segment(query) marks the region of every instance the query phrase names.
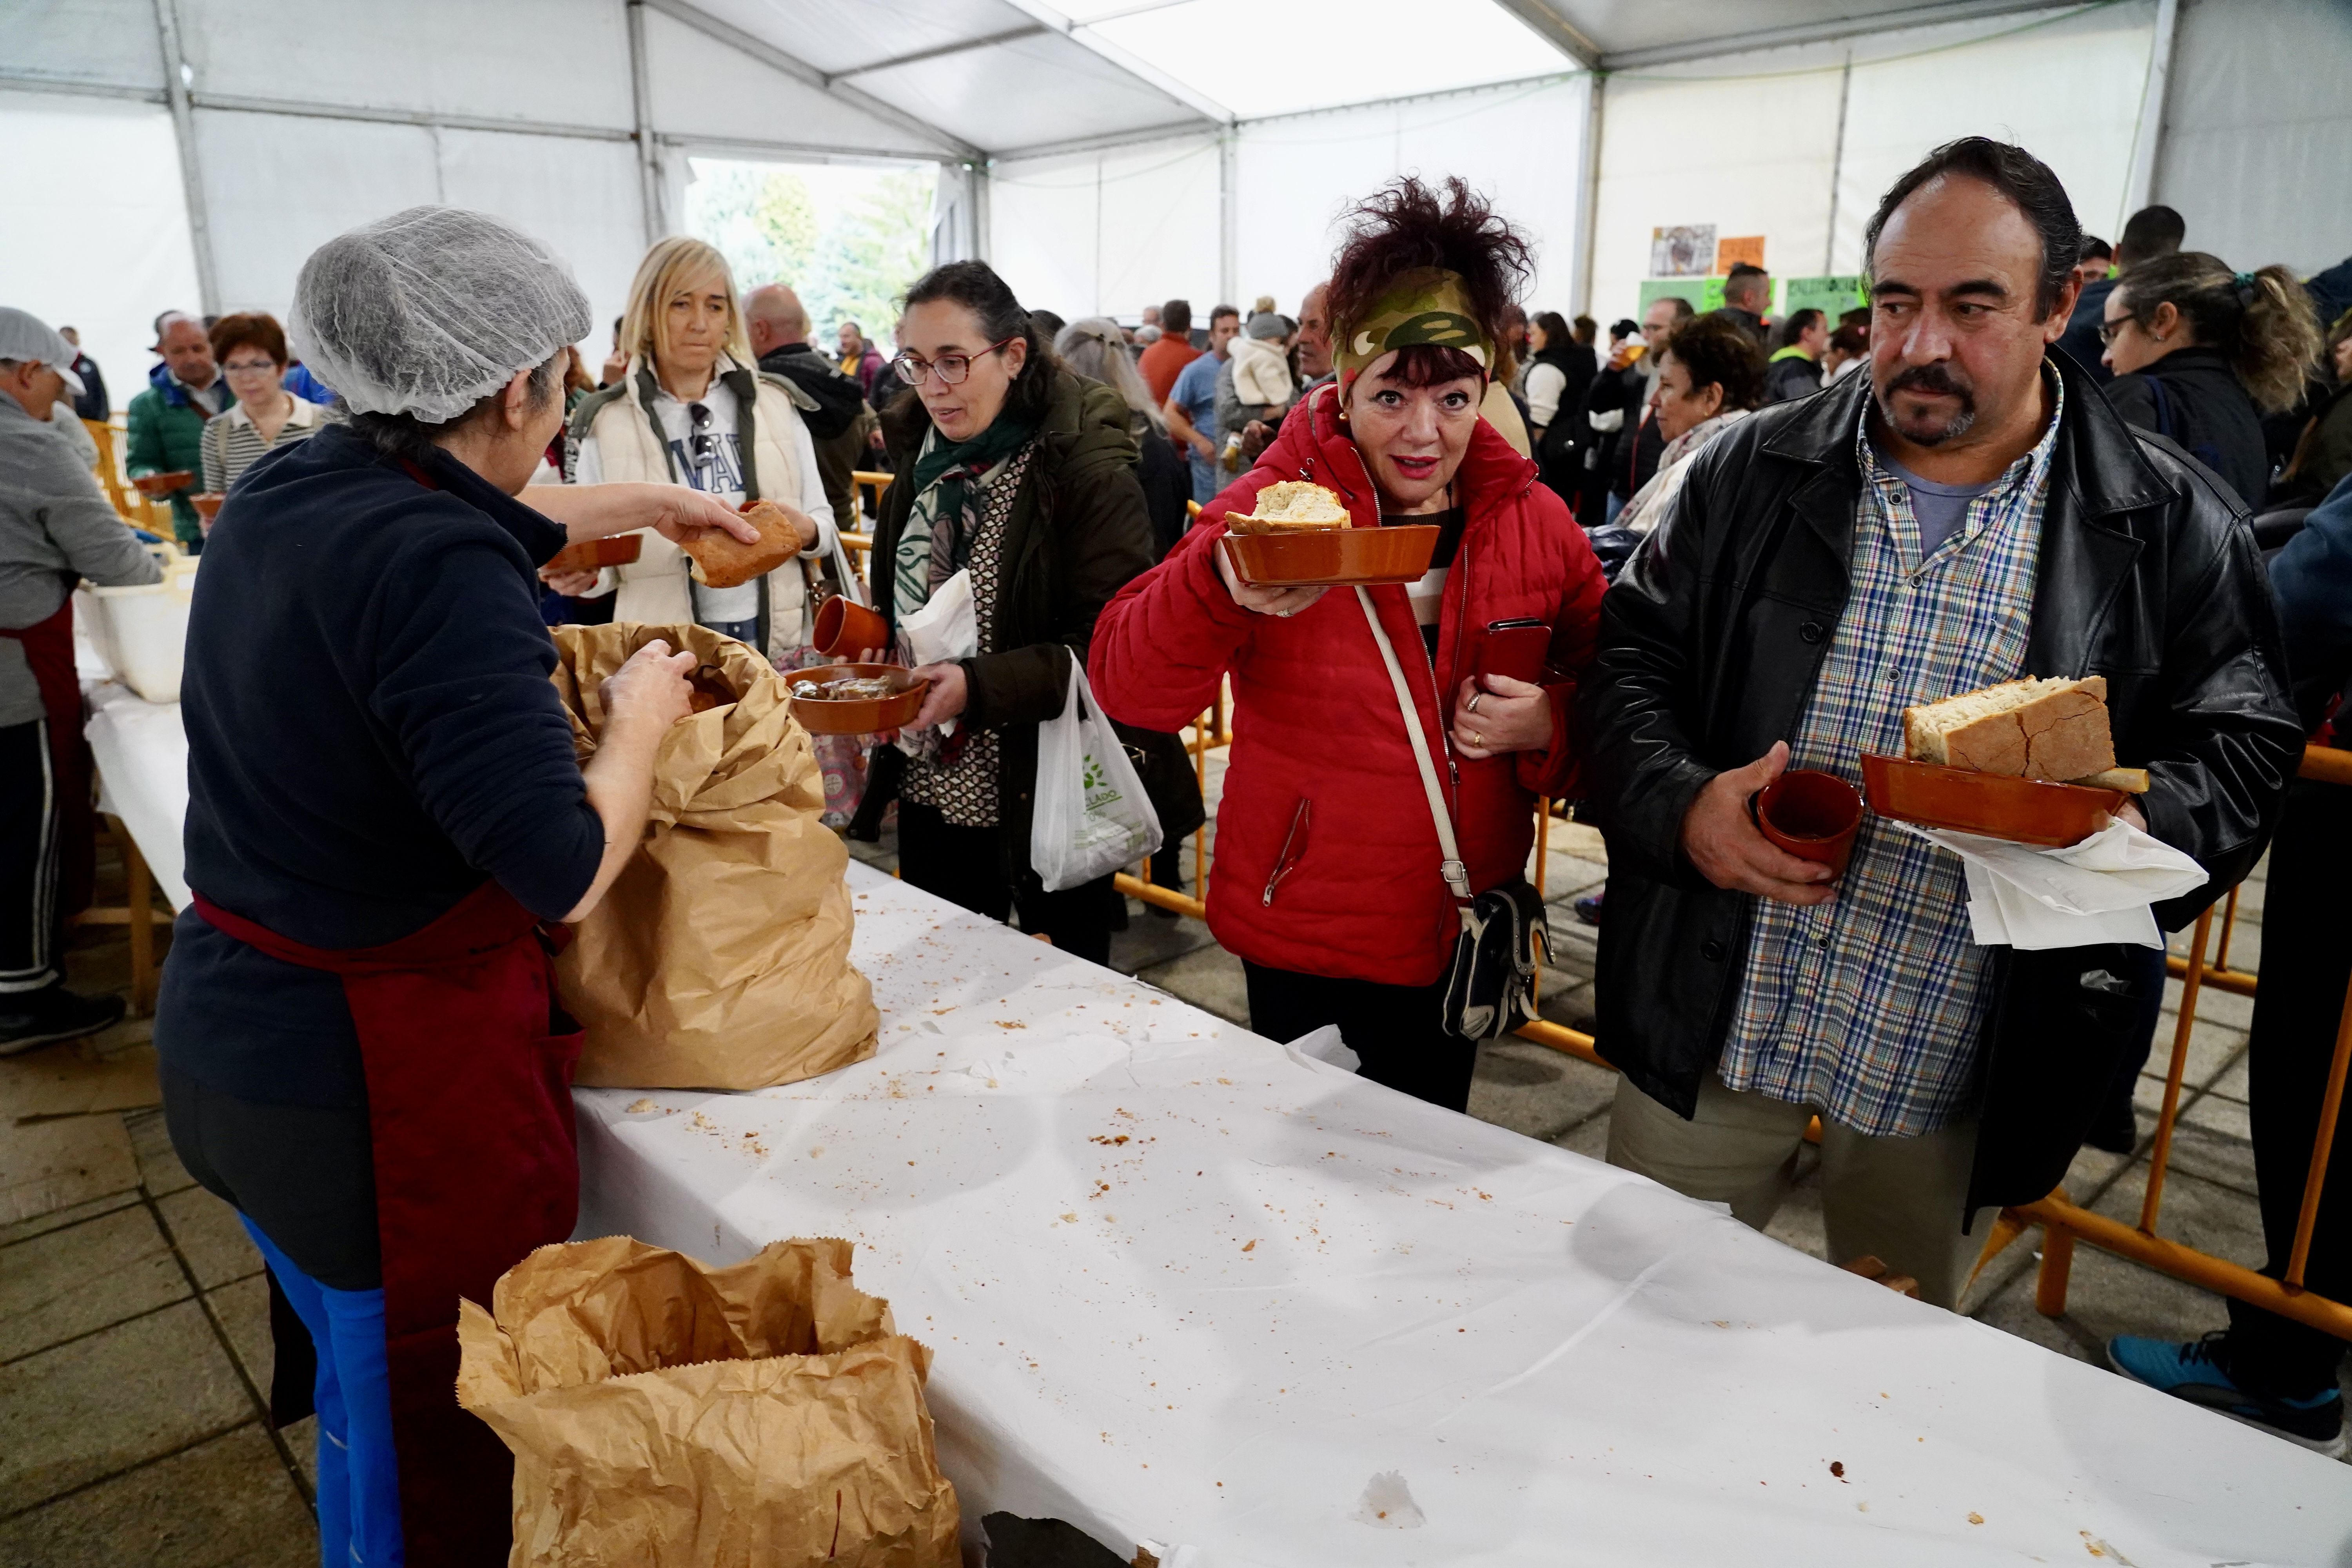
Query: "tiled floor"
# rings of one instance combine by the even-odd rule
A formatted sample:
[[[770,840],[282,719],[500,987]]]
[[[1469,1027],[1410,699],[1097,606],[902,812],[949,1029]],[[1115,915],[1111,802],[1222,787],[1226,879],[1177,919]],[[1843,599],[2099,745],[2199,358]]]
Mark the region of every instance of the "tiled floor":
[[[0,1061],[0,1568],[79,1568],[79,1564],[295,1565],[318,1560],[310,1510],[310,1423],[274,1435],[262,1418],[269,1370],[267,1293],[258,1258],[228,1209],[194,1184],[172,1154],[155,1103],[147,1024],[134,1019],[93,1040]],[[2246,1120],[2245,999],[2207,989],[2192,1035],[2184,1106],[2164,1198],[2164,1233],[2244,1264],[2263,1261]],[[2083,1246],[2076,1253],[2068,1313],[2045,1319],[2032,1306],[2036,1237],[2030,1233],[1988,1266],[1962,1305],[1979,1320],[2086,1361],[2116,1331],[2189,1337],[2225,1321],[2219,1299]],[[1613,1073],[1516,1039],[1483,1052],[1473,1090],[1473,1115],[1596,1158],[1605,1148]],[[1114,964],[1223,1016],[1247,1021],[1240,964],[1195,921],[1163,918],[1130,902],[1128,929],[1114,937]],[[1594,934],[1569,907],[1606,878],[1605,853],[1590,828],[1556,823],[1543,870],[1558,951],[1544,987],[1546,1016],[1590,1028]],[[2179,998],[2176,982],[2140,1092],[2142,1146],[2130,1157],[2084,1152],[2066,1184],[2080,1204],[2136,1220]],[[70,960],[75,984],[89,991],[127,989],[127,952],[118,927],[79,931]],[[1819,1195],[1808,1162],[1804,1175],[1769,1234],[1819,1256],[1823,1247]],[[2232,963],[2260,962],[2261,873],[2242,896]],[[886,868],[895,860],[888,839],[853,851]],[[1213,796],[1223,761],[1213,753]]]

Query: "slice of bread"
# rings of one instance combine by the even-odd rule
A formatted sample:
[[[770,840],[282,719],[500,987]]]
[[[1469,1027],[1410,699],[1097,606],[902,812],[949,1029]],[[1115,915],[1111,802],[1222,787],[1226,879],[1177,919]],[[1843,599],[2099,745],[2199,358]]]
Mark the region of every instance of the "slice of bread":
[[[694,579],[711,588],[733,587],[751,582],[793,559],[800,552],[797,531],[788,515],[773,503],[762,500],[742,508],[742,515],[761,531],[759,542],[747,544],[717,528],[707,529],[680,547],[692,559]]]
[[[2102,676],[2078,681],[2057,679],[2011,681],[1904,710],[1906,753],[1913,759],[1961,769],[2029,778],[2065,781],[2104,772],[2116,766]]]
[[[1328,488],[1307,481],[1280,481],[1267,487],[1256,495],[1251,513],[1229,513],[1226,521],[1229,531],[1237,533],[1344,529],[1351,526],[1349,513],[1339,496]]]

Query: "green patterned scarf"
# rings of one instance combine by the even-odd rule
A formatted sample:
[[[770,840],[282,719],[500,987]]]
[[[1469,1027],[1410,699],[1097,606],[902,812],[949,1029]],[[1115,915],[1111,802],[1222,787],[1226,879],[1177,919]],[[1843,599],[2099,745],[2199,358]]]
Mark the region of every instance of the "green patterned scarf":
[[[924,604],[941,583],[966,565],[978,515],[970,492],[972,481],[1013,454],[1035,437],[1037,426],[1000,416],[986,430],[962,443],[950,443],[933,426],[918,456],[910,481],[917,494],[897,545],[893,564],[893,605],[895,616],[903,616]]]

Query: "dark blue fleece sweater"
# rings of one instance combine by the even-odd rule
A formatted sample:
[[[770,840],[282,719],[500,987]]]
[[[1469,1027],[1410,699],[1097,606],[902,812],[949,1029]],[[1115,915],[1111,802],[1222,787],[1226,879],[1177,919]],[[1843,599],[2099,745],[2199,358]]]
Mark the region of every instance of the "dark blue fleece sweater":
[[[262,458],[236,486],[215,523],[194,594],[182,694],[191,791],[184,835],[188,884],[217,905],[306,945],[345,949],[389,942],[432,922],[490,877],[542,917],[560,917],[585,893],[602,856],[603,826],[586,800],[564,713],[549,680],[556,658],[537,607],[536,568],[565,542],[559,526],[440,454],[423,467],[434,489],[339,425]],[[221,1092],[269,1103],[352,1107],[366,1103],[357,1039],[337,976],[279,963],[213,929],[191,910],[179,918],[163,979],[154,1043],[167,1064]]]

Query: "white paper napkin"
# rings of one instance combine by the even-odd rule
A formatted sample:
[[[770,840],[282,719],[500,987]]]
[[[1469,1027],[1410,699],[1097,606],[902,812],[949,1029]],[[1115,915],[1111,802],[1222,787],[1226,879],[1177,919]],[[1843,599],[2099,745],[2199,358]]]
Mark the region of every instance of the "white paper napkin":
[[[1895,824],[1961,857],[1965,866],[1974,940],[1980,945],[2008,944],[2027,951],[2124,942],[2153,949],[2165,945],[2150,906],[2191,891],[2206,880],[2204,870],[2189,856],[2117,819],[2100,832],[2063,848],[2045,848],[1954,831]]]
[[[970,572],[967,567],[947,578],[921,606],[898,619],[898,631],[906,639],[912,666],[954,661],[972,657],[977,653],[976,611]],[[938,726],[941,737],[953,734],[956,725],[952,719]]]

